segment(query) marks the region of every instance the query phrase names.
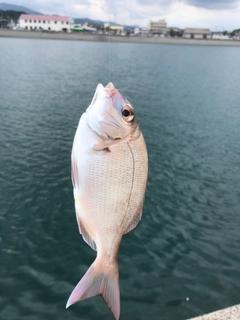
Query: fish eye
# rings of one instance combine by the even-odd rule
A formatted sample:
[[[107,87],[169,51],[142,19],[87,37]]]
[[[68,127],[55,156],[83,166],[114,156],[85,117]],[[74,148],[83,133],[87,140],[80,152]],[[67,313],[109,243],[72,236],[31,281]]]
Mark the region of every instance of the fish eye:
[[[132,108],[129,106],[124,106],[122,110],[122,113],[123,119],[125,122],[129,122],[133,121],[134,117],[134,114]]]
[[[125,109],[122,111],[122,115],[125,117],[128,117],[130,114],[129,110]]]

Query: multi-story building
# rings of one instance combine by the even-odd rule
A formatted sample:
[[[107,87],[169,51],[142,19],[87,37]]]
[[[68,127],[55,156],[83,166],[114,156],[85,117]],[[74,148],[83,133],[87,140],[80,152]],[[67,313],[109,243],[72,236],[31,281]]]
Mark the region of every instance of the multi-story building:
[[[154,34],[166,34],[167,32],[167,23],[163,18],[162,20],[156,21],[154,21],[150,20],[148,24],[148,28],[149,32],[152,32]]]
[[[73,27],[74,20],[71,18],[66,16],[34,15],[26,14],[22,14],[19,19],[19,26],[21,29],[32,30],[44,30],[53,31],[60,32],[58,31],[66,32],[70,32],[72,27]]]

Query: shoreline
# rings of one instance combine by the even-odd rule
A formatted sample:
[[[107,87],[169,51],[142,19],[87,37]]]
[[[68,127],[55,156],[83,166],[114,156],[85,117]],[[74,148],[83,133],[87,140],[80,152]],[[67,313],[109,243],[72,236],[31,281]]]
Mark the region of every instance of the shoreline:
[[[183,45],[189,45],[212,46],[240,46],[240,41],[236,40],[218,40],[208,39],[210,40],[202,39],[171,38],[154,37],[132,36],[114,36],[110,35],[110,42],[133,43],[160,44]],[[105,42],[109,42],[109,36],[107,35],[84,34],[66,33],[45,32],[16,30],[12,30],[0,29],[0,38],[13,38],[36,39],[61,40],[72,41],[88,41]]]

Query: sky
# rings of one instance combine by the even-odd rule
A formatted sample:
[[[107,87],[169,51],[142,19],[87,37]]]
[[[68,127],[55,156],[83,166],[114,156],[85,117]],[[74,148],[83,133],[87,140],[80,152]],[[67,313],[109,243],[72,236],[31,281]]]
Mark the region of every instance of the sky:
[[[24,6],[33,10],[46,14],[68,15],[74,18],[87,18],[105,21],[106,22],[110,20],[120,24],[133,25],[137,25],[141,27],[147,27],[149,20],[155,21],[161,19],[165,19],[169,27],[174,27],[185,28],[189,27],[204,28],[209,28],[213,31],[219,31],[226,30],[230,31],[240,28],[240,0],[50,0],[9,0],[3,0],[3,2]]]

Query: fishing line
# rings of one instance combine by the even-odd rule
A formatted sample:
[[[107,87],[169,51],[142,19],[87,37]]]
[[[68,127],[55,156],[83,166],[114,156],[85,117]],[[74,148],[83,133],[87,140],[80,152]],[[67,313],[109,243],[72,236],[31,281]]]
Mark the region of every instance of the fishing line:
[[[111,69],[110,62],[110,12],[109,14],[109,28],[108,26],[109,30],[109,39],[108,43],[109,53],[108,57],[109,59],[109,81],[107,82],[110,82],[110,73]],[[109,9],[110,11],[110,8]]]

